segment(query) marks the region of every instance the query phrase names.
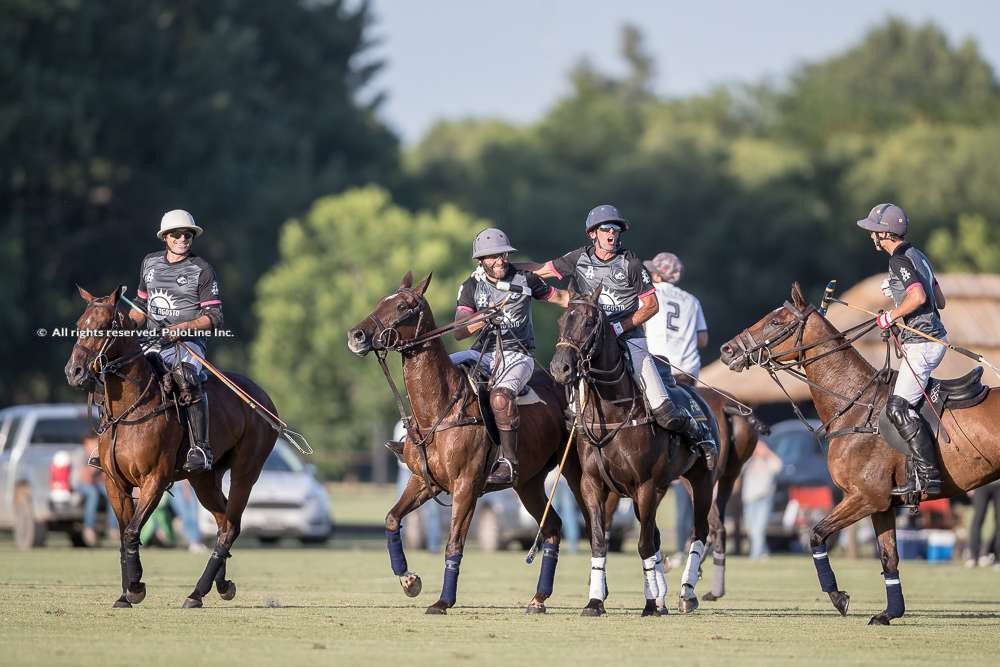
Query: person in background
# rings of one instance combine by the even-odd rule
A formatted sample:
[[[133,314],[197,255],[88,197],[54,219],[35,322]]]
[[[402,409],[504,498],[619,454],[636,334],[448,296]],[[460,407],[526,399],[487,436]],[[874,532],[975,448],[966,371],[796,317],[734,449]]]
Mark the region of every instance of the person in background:
[[[102,497],[107,508],[106,515],[107,532],[109,541],[118,541],[118,525],[116,516],[108,504],[108,499],[104,476],[101,471],[90,466],[81,466],[78,471],[78,482],[77,489],[83,500],[83,535],[84,543],[88,546],[94,546],[98,543],[97,524],[97,511]],[[83,442],[84,456],[98,447],[98,439],[94,436],[87,436]]]
[[[772,507],[775,490],[775,478],[782,468],[782,461],[769,447],[765,440],[759,439],[754,452],[743,468],[741,486],[741,498],[743,506],[744,523],[750,543],[749,558],[754,559],[763,559],[769,556],[766,537],[768,521]]]
[[[995,555],[1000,553],[1000,480],[996,480],[972,491],[973,515],[969,530],[969,556],[965,563],[966,567],[987,566],[994,562]],[[994,528],[992,550],[993,554],[991,557],[989,547],[986,554],[982,550],[982,533],[987,511],[991,504],[993,508]]]

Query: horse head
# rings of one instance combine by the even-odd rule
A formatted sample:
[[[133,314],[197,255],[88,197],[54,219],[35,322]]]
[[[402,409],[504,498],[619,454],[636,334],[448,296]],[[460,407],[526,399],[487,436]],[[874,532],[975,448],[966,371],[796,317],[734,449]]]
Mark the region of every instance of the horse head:
[[[799,284],[794,282],[791,291],[791,300],[769,313],[754,324],[720,347],[722,361],[733,371],[740,372],[754,365],[764,365],[770,362],[786,363],[796,360],[802,351],[803,337],[806,327],[806,320],[817,309],[805,299]]]
[[[348,332],[348,347],[355,355],[362,356],[373,350],[401,349],[405,344],[433,327],[433,319],[429,304],[424,295],[431,280],[432,274],[428,274],[426,278],[414,287],[412,283],[412,272],[407,272],[403,278],[398,289],[381,299],[371,313]]]
[[[122,288],[120,287],[107,296],[97,298],[78,285],[78,292],[87,305],[76,324],[79,335],[74,345],[64,370],[68,383],[71,387],[88,390],[92,390],[103,369],[111,359],[108,354],[111,348],[121,337],[111,332],[134,328],[132,322],[119,308]]]
[[[554,355],[550,363],[550,371],[554,379],[562,385],[577,381],[587,371],[592,360],[599,355],[607,327],[607,318],[599,304],[600,286],[588,295],[572,295],[566,311],[558,321],[558,338]]]

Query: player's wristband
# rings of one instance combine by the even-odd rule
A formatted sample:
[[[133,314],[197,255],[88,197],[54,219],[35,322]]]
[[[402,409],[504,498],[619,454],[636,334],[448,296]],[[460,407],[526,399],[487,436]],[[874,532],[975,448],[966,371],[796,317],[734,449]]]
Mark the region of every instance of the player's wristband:
[[[611,327],[617,336],[621,336],[624,331],[623,325],[619,322],[615,322],[611,324]]]

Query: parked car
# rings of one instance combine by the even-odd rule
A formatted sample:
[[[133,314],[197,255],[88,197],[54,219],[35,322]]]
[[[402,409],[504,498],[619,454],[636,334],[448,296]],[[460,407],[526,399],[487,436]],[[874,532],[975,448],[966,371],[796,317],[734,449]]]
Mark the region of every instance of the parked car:
[[[777,549],[808,549],[810,529],[829,512],[839,495],[828,470],[826,452],[828,445],[825,438],[819,439],[797,419],[789,419],[773,425],[766,442],[782,461],[783,467],[775,479],[776,490],[768,527],[768,545]],[[813,418],[808,424],[817,430],[822,423]]]
[[[263,543],[275,543],[284,537],[297,538],[302,544],[321,544],[329,540],[333,527],[330,508],[330,499],[322,483],[317,479],[315,468],[312,464],[303,463],[287,441],[280,436],[265,463],[259,479],[252,488],[247,507],[242,517],[241,536],[255,536]],[[199,514],[199,528],[204,536],[217,534],[217,523],[208,511],[201,507]],[[229,494],[229,472],[223,476],[223,492]]]
[[[74,488],[75,473],[86,463],[82,443],[85,436],[93,433],[94,421],[88,414],[86,404],[37,404],[15,406],[0,410],[0,530],[13,530],[16,545],[23,549],[44,546],[49,531],[65,531],[75,545],[82,545],[82,499]]]

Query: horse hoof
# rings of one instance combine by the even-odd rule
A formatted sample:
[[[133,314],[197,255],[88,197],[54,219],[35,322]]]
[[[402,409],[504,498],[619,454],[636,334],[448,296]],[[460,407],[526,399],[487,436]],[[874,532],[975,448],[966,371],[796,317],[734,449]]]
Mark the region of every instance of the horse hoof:
[[[647,599],[644,607],[641,613],[641,617],[658,616],[659,614],[655,600],[651,599]]]
[[[222,599],[228,601],[234,599],[237,591],[235,583],[230,580],[225,580],[222,586],[219,587],[219,594]]]
[[[534,601],[530,602],[525,611],[528,614],[543,614],[547,611],[544,603]]]
[[[828,594],[835,608],[839,611],[842,616],[846,616],[847,614],[850,600],[850,596],[844,591],[835,591]]]
[[[890,625],[890,619],[883,614],[881,614],[871,617],[867,625],[882,625],[886,626]]]
[[[411,597],[416,597],[422,592],[422,582],[420,577],[415,573],[411,572],[407,572],[398,578],[406,596]]]
[[[586,617],[600,617],[606,613],[604,608],[603,601],[594,599],[591,599],[581,613],[581,616]]]
[[[660,616],[668,616],[669,614],[668,608],[666,606],[662,606],[657,608],[657,614]]]
[[[140,582],[140,583],[136,585],[137,590],[133,591],[131,587],[125,592],[125,597],[128,602],[132,604],[138,604],[142,602],[146,595],[146,589],[145,584]]]
[[[711,592],[709,592],[702,596],[702,599],[706,601],[716,601],[720,599],[725,594],[719,594],[717,595]]]
[[[202,599],[198,599],[189,597],[185,599],[182,605],[182,608],[199,608],[203,607]]]
[[[132,608],[133,605],[123,596],[115,601],[112,608]]]
[[[439,601],[428,607],[425,613],[432,615],[446,615],[448,606],[446,602],[439,600]]]
[[[698,597],[694,596],[686,598],[684,597],[679,597],[678,604],[678,609],[680,613],[686,614],[691,613],[697,609],[699,605]]]

